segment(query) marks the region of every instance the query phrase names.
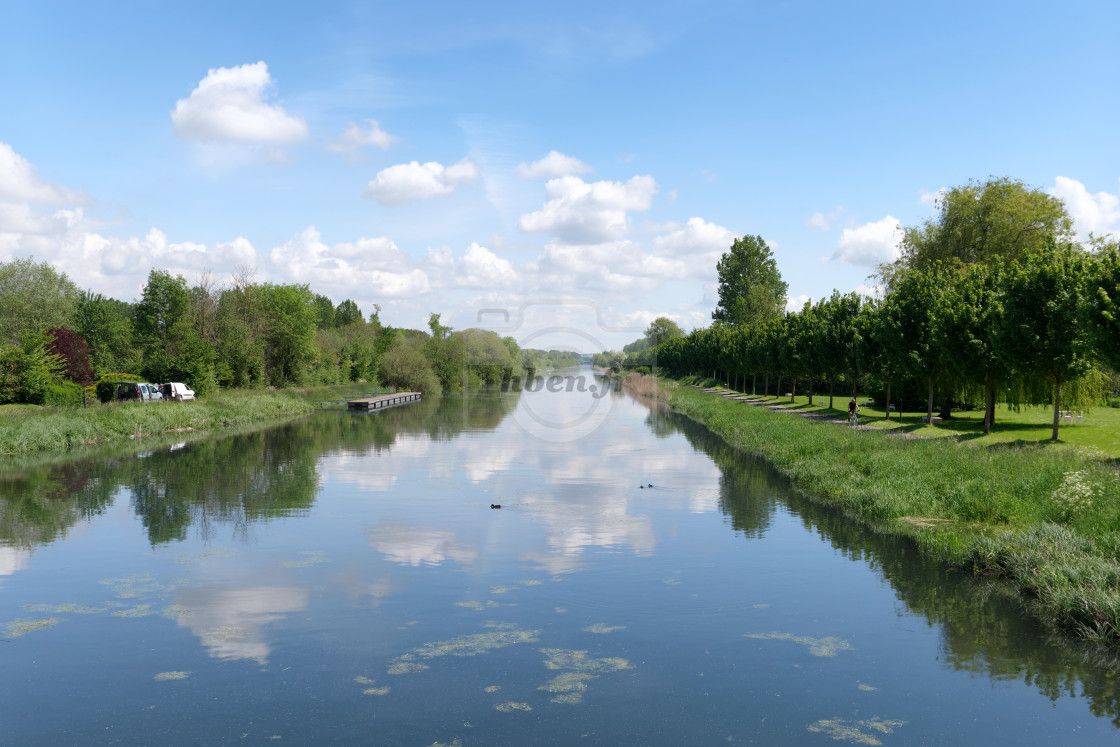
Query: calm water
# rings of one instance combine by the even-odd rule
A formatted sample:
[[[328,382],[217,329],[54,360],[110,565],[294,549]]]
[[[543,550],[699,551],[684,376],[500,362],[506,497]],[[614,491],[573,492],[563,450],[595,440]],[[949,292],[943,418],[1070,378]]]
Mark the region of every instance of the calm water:
[[[1120,715],[1120,670],[1046,638],[997,592],[919,558],[908,543],[877,534],[793,496],[767,466],[735,455],[703,429],[620,394],[557,386],[518,394],[419,403],[367,416],[328,411],[302,422],[253,434],[161,446],[145,454],[96,460],[0,481],[0,736],[5,744],[658,744],[1065,744],[1113,744]]]

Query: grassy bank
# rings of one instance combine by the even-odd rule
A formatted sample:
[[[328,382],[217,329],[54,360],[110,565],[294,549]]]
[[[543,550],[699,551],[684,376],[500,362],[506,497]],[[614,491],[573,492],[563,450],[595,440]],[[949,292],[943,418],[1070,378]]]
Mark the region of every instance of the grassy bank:
[[[315,406],[302,397],[284,392],[227,391],[194,401],[145,403],[131,402],[92,406],[84,409],[11,407],[0,409],[0,459],[26,457],[44,453],[72,451],[176,431],[210,431],[309,414]]]
[[[735,447],[768,459],[812,500],[834,505],[881,530],[911,536],[922,550],[979,573],[1003,577],[1018,587],[1027,606],[1048,626],[1115,646],[1120,645],[1120,482],[1117,461],[1103,456],[1099,450],[1047,443],[994,443],[986,446],[955,439],[904,439],[876,429],[861,430],[780,413],[701,391],[677,382],[660,380],[672,408],[704,424]]]

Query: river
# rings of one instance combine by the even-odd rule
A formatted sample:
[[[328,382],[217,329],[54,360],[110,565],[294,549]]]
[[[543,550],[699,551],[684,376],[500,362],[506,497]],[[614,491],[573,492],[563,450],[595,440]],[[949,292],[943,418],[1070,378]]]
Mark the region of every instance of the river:
[[[1002,589],[922,558],[907,540],[881,535],[797,495],[765,464],[735,453],[701,426],[603,385],[584,368],[522,392],[429,400],[367,415],[334,411],[259,432],[157,445],[141,454],[111,456],[0,478],[0,742],[7,744],[374,744],[378,745],[613,744],[1114,744],[1120,722],[1120,671],[1113,660],[1047,637]]]

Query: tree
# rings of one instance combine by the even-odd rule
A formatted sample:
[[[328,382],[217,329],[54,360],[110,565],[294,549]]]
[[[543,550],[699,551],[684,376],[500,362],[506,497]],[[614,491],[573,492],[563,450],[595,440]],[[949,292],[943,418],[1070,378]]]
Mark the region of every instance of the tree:
[[[937,199],[938,216],[918,226],[904,229],[899,258],[893,263],[880,266],[880,273],[890,287],[905,269],[927,270],[939,261],[945,268],[953,260],[965,263],[985,263],[995,257],[1015,260],[1044,248],[1052,234],[1060,241],[1072,238],[1072,221],[1060,199],[1013,179],[993,177],[984,182],[970,181],[967,185],[948,190]]]
[[[1092,330],[1096,357],[1114,370],[1120,371],[1120,243],[1114,243],[1109,246],[1101,247],[1093,258],[1090,294]]]
[[[104,297],[87,290],[80,294],[74,313],[74,329],[89,345],[94,373],[99,376],[106,373],[133,370],[140,367],[140,351],[135,347],[133,339],[133,324],[134,308],[128,303]]]
[[[935,266],[928,271],[911,270],[904,272],[896,282],[894,289],[887,295],[879,313],[885,317],[882,329],[885,335],[884,343],[891,348],[884,355],[897,364],[896,370],[902,373],[909,373],[925,381],[928,387],[927,422],[932,425],[934,389],[936,383],[946,369],[946,343],[940,323],[943,317],[946,300],[946,285],[939,267]]]
[[[998,341],[1002,353],[1020,372],[1042,376],[1053,385],[1053,417],[1052,440],[1058,440],[1062,385],[1089,370],[1090,340],[1086,318],[1088,284],[1086,255],[1073,244],[1058,244],[1052,239],[1044,250],[1029,256],[1011,268],[1006,281]]]
[[[48,333],[49,339],[46,345],[46,351],[60,359],[62,366],[60,373],[65,379],[87,387],[94,382],[94,375],[90,360],[90,349],[82,337],[66,327],[52,328]]]
[[[80,293],[76,285],[63,273],[58,272],[46,262],[37,263],[29,257],[24,259],[14,259],[6,263],[0,262],[0,341],[19,346],[24,333],[41,334],[52,328],[69,324]]]
[[[769,247],[760,236],[745,236],[735,240],[728,252],[723,255],[717,265],[719,279],[717,308],[712,315],[713,321],[731,325],[757,326],[782,317],[785,311],[788,286],[782,279]]]
[[[275,386],[303,383],[315,359],[314,339],[318,317],[313,295],[307,285],[277,285],[267,284],[261,287],[265,325],[264,337],[265,345],[264,349],[266,372],[270,383]]]
[[[354,301],[347,299],[342,302],[335,308],[334,323],[334,327],[344,327],[354,323],[364,322],[363,315],[358,306]]]

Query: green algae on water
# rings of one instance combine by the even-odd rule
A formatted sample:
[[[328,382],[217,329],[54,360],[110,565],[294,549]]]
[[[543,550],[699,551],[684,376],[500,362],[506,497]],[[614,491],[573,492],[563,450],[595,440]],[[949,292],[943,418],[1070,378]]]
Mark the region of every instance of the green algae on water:
[[[767,640],[785,640],[795,642],[809,647],[810,653],[815,656],[824,657],[832,657],[842,650],[854,650],[848,641],[832,636],[821,638],[816,638],[805,636],[798,636],[787,633],[772,632],[763,634],[753,633],[744,635],[744,637]]]
[[[116,611],[110,614],[116,617],[129,618],[135,618],[148,616],[156,613],[149,604],[143,604]]]
[[[298,554],[305,556],[300,559],[296,560],[285,561],[281,563],[282,566],[290,568],[302,568],[321,563],[328,563],[332,561],[324,556],[323,551],[302,551]]]
[[[858,689],[862,691],[877,691],[879,688],[869,685],[862,683],[858,683]]]
[[[632,668],[630,662],[624,658],[614,657],[601,658],[597,659],[588,657],[586,651],[558,649],[540,649],[540,652],[545,654],[547,658],[544,663],[546,667],[553,670],[568,669],[580,672],[604,672],[615,671]]]
[[[501,703],[494,706],[496,710],[501,712],[528,711],[532,710],[531,706],[527,703],[510,701],[510,702]]]
[[[491,685],[484,688],[484,692],[489,693],[494,693],[499,691],[500,687],[496,685]]]
[[[236,555],[236,551],[231,548],[215,548],[203,553],[195,555],[185,554],[180,554],[175,561],[180,565],[191,564],[205,565],[218,558],[230,557]]]
[[[891,734],[896,729],[904,725],[906,721],[892,720],[884,720],[877,717],[852,722],[842,719],[822,719],[806,727],[810,732],[827,734],[835,740],[867,745],[882,745],[881,741],[874,732],[881,734]]]
[[[457,606],[481,611],[481,610],[494,608],[500,606],[499,603],[489,600],[482,602],[471,600],[469,601],[461,601],[453,603]]]
[[[605,623],[597,623],[582,629],[585,632],[589,632],[599,634],[606,634],[618,630],[622,630],[627,627],[623,625],[617,626],[611,626]]]
[[[61,620],[60,618],[52,617],[29,621],[18,620],[10,623],[6,626],[6,637],[11,638],[17,637],[58,624]]]
[[[188,678],[192,672],[189,671],[168,671],[159,673],[154,676],[154,681],[165,681],[180,680]]]
[[[136,573],[125,577],[102,579],[99,583],[110,587],[116,594],[118,598],[145,598],[156,595],[165,594],[173,590],[174,586],[161,583],[149,574]]]
[[[416,658],[429,659],[448,655],[460,657],[473,656],[486,653],[492,650],[518,644],[537,642],[540,630],[522,630],[499,623],[489,623],[485,626],[492,629],[488,632],[461,636],[452,639],[427,643],[419,648],[390,660],[388,674],[401,674],[428,669],[428,665],[420,663]]]
[[[66,613],[86,615],[93,614],[97,614],[106,611],[106,608],[92,607],[73,604],[61,604],[57,605],[39,604],[25,604],[20,606],[21,611],[57,614]]]

